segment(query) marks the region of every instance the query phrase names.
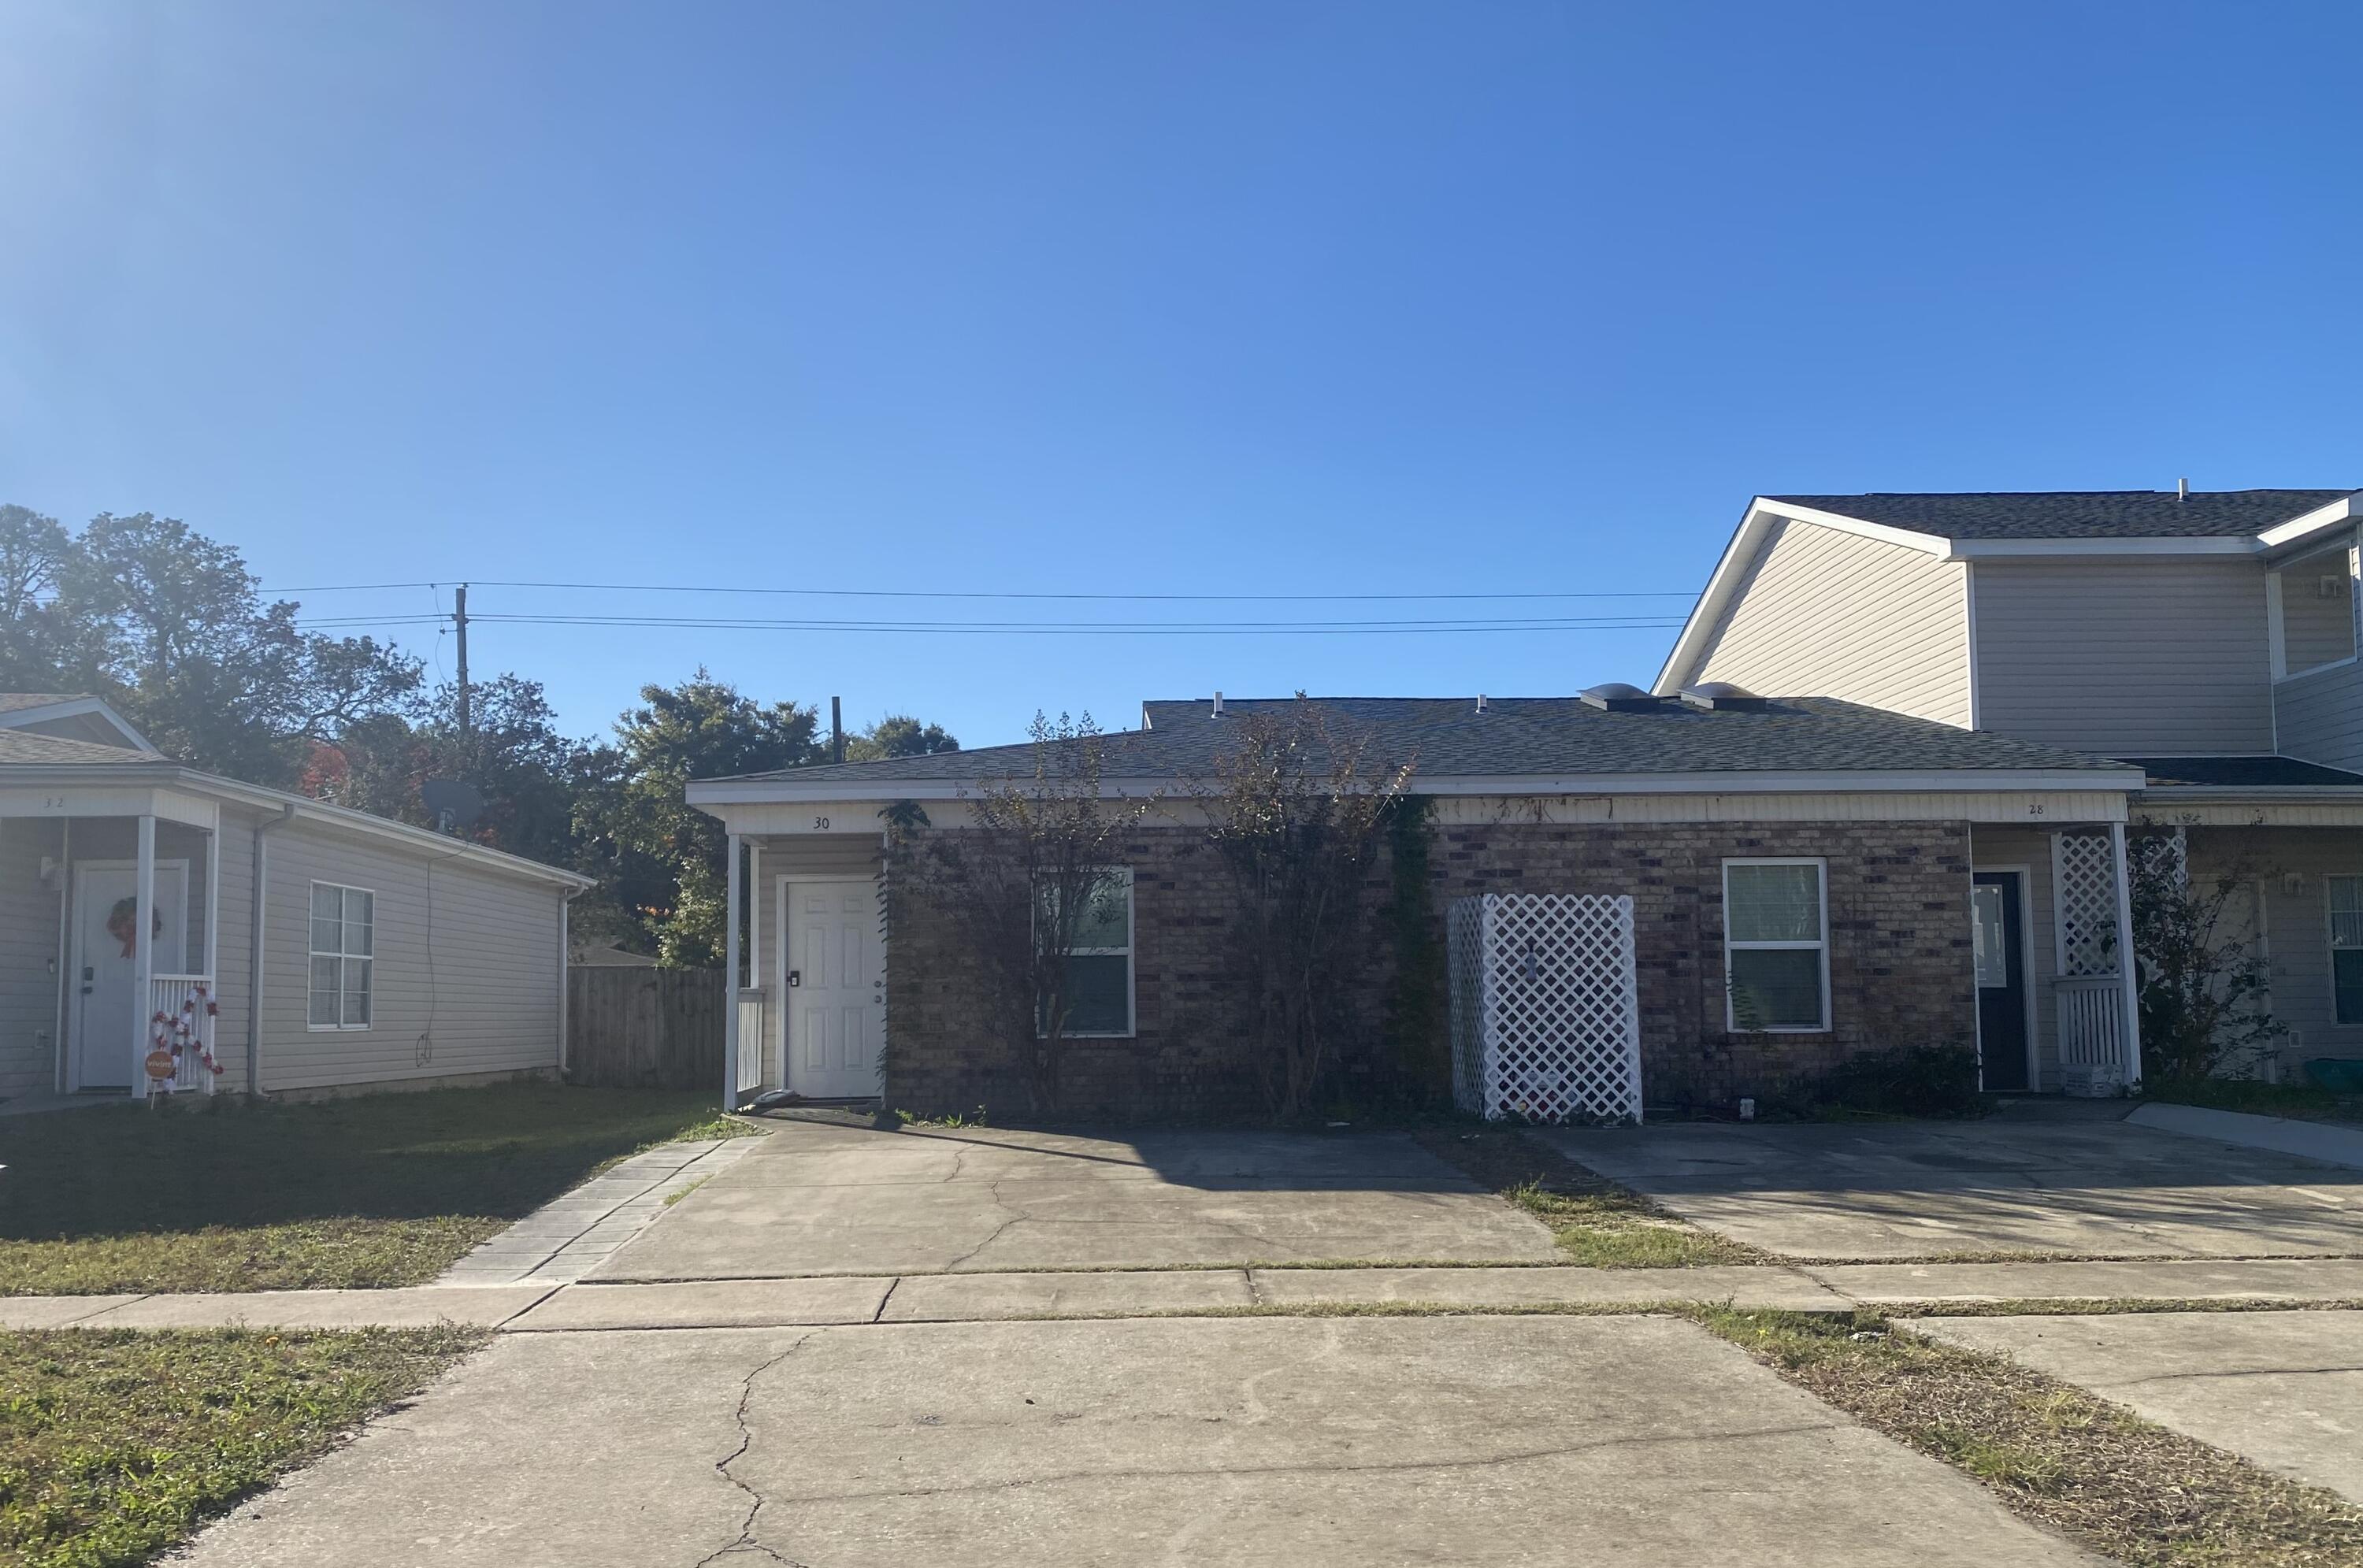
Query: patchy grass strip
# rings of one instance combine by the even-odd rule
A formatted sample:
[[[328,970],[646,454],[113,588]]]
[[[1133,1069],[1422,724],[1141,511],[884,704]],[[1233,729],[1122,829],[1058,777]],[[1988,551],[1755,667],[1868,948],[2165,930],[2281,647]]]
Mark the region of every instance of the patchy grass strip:
[[[1845,1316],[1736,1310],[1725,1307],[1684,1312],[1792,1382],[1881,1432],[1974,1475],[2012,1509],[2131,1568],[2321,1568],[2363,1562],[2363,1510],[2330,1493],[2276,1476],[2229,1453],[2141,1419],[2121,1408],[2002,1358],[1925,1341],[1869,1312]]]
[[[1716,1235],[1670,1215],[1625,1187],[1603,1177],[1513,1129],[1426,1129],[1416,1135],[1422,1146],[1549,1227],[1562,1253],[1574,1264],[1605,1267],[1675,1267],[1781,1261],[1764,1252]]]
[[[2274,1297],[2218,1297],[2191,1298],[2137,1297],[2085,1298],[2058,1297],[1964,1301],[1933,1300],[1880,1303],[1878,1309],[1891,1319],[1926,1317],[2091,1316],[2205,1312],[2226,1313],[2363,1310],[2363,1299]]]
[[[250,1103],[222,1096],[154,1111],[128,1105],[0,1121],[0,1295],[244,1291],[312,1287],[382,1287],[423,1283],[512,1221],[631,1154],[667,1142],[760,1133],[760,1128],[719,1115],[705,1093],[580,1088],[540,1083],[378,1095],[308,1104]]]
[[[327,1332],[66,1331],[0,1333],[0,1562],[14,1568],[104,1568],[142,1562],[296,1465],[317,1456],[364,1420],[412,1396],[485,1336],[458,1330]]]

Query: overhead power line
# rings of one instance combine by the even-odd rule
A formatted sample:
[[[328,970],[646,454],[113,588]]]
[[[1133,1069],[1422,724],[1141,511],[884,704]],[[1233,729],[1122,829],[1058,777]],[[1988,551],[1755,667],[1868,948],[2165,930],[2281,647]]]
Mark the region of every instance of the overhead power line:
[[[1682,625],[1681,617],[1545,617],[1441,620],[1320,621],[1119,621],[1059,622],[782,619],[600,614],[530,614],[470,612],[469,623],[542,626],[932,635],[1357,635],[1451,633],[1498,633],[1670,629]],[[312,629],[353,629],[447,623],[449,615],[396,614],[305,617],[298,624]]]
[[[1571,600],[1695,600],[1693,591],[1590,591],[1469,593],[1465,592],[1174,593],[903,590],[505,580],[469,579],[471,586],[542,591],[902,599],[1033,602],[1533,602]],[[269,589],[263,591],[275,595],[447,588],[458,580],[441,582],[418,581],[333,584]]]

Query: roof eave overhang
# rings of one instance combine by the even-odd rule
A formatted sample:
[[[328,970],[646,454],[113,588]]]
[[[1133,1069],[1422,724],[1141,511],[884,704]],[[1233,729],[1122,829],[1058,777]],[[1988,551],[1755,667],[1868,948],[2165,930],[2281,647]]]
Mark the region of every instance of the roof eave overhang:
[[[1420,795],[1535,797],[1670,794],[2089,792],[2118,795],[2141,789],[2147,777],[2136,768],[2024,768],[2018,769],[1694,771],[1671,773],[1437,776],[1414,778],[1408,792]],[[956,801],[980,798],[1000,780],[904,779],[690,783],[686,801],[695,807],[813,801]],[[1114,798],[1184,797],[1189,793],[1178,779],[1132,778],[1103,780],[1102,792]]]
[[[2302,804],[2342,803],[2363,807],[2363,786],[2219,786],[2151,784],[2136,792],[2144,806],[2169,805],[2174,802],[2205,803]]]
[[[2302,547],[2313,541],[2318,536],[2334,531],[2355,521],[2358,515],[2358,500],[2363,500],[2363,491],[2349,495],[2265,531],[2258,536],[2258,543],[2263,549],[2278,553],[2291,547]]]
[[[78,696],[66,701],[11,711],[0,716],[0,728],[22,728],[34,723],[90,714],[99,715],[142,753],[151,757],[161,757],[162,754],[134,726],[105,699],[94,696]]]
[[[581,891],[596,885],[594,878],[370,813],[206,773],[168,761],[143,761],[120,764],[14,764],[0,767],[0,786],[117,782],[169,785],[218,800],[277,810],[292,806],[298,818],[463,860],[491,870]]]

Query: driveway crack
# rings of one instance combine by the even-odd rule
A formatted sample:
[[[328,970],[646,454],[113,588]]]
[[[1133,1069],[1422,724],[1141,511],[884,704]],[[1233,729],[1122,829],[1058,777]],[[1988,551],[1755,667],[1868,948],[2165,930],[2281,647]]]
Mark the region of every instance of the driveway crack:
[[[726,1557],[755,1555],[787,1568],[806,1568],[804,1564],[783,1555],[754,1538],[756,1521],[769,1499],[734,1474],[731,1467],[749,1451],[754,1436],[749,1421],[749,1409],[757,1381],[793,1355],[814,1336],[806,1332],[786,1349],[751,1370],[743,1381],[734,1414],[739,1435],[738,1445],[714,1466],[719,1474],[750,1500],[735,1539],[698,1561],[696,1568],[704,1568]]]

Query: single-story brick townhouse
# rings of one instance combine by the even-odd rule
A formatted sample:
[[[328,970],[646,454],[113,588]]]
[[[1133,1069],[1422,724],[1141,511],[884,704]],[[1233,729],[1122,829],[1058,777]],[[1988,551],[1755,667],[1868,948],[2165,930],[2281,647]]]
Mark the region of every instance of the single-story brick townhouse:
[[[568,900],[591,884],[581,876],[386,819],[189,768],[162,755],[100,699],[61,694],[0,694],[0,1099],[22,1104],[61,1097],[229,1091],[283,1093],[464,1083],[554,1072],[562,1065]]]
[[[1973,868],[1987,864],[1988,837],[2016,864],[2047,834],[2102,874],[2123,867],[2129,795],[2144,788],[2142,769],[2060,748],[1818,696],[1762,697],[1711,684],[1660,697],[1616,685],[1569,698],[1341,699],[1317,704],[1335,722],[1370,737],[1370,755],[1414,766],[1410,791],[1431,801],[1426,889],[1435,922],[1472,894],[1621,895],[1630,897],[1642,1092],[1650,1102],[1711,1103],[1781,1091],[1858,1052],[1898,1046],[1976,1044],[1980,1035],[1980,929],[1972,913]],[[891,941],[879,935],[886,819],[925,812],[921,836],[962,834],[981,790],[1036,772],[1036,748],[1021,745],[692,782],[687,798],[727,825],[735,884],[752,878],[746,930],[730,930],[731,966],[745,980],[731,1015],[730,1099],[777,1087],[815,1098],[882,1096],[895,1108],[933,1110],[1022,1106],[1023,1047],[985,1026],[954,921],[894,901]],[[1109,872],[1126,892],[1122,917],[1098,921],[1089,959],[1101,981],[1075,1019],[1062,1109],[1082,1115],[1143,1120],[1254,1114],[1260,1076],[1224,1013],[1223,873],[1187,799],[1252,715],[1292,700],[1148,701],[1139,728],[1102,736],[1104,793],[1159,798]],[[2129,929],[2122,873],[2092,880],[2108,893],[2089,940],[2117,952]],[[2122,1050],[2133,1052],[2129,987],[2119,975],[2096,998]],[[2031,1029],[2012,1037],[2009,1081],[2026,1083]]]

